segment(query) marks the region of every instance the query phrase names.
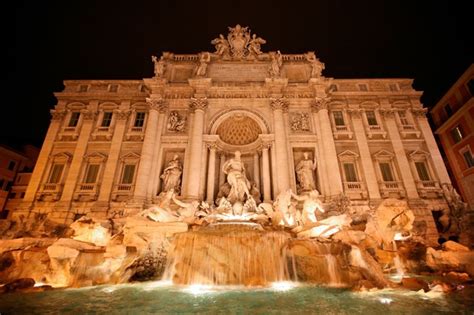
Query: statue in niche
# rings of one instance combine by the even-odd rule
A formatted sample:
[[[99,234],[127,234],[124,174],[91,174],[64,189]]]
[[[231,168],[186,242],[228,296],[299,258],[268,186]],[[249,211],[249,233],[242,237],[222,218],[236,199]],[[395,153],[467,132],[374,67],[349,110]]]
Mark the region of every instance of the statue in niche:
[[[162,175],[160,177],[163,181],[163,192],[167,192],[173,190],[176,194],[180,194],[181,184],[182,165],[177,154],[175,154],[172,160],[168,162],[167,166],[164,170]]]
[[[314,52],[309,52],[305,54],[306,60],[310,63],[312,68],[311,73],[311,78],[317,78],[321,77],[322,73],[322,69],[323,71],[325,68],[325,64],[319,61]]]
[[[309,159],[309,152],[304,152],[304,157],[297,165],[295,170],[297,175],[298,183],[298,189],[299,193],[315,190],[315,183],[314,172],[317,166],[316,161]]]
[[[244,202],[247,198],[251,196],[249,191],[250,187],[250,183],[245,174],[245,166],[241,159],[241,155],[240,151],[235,151],[234,157],[225,162],[222,168],[223,173],[227,175],[227,181],[230,186],[230,191],[228,195],[227,194],[227,199],[233,204],[236,202]]]
[[[152,60],[154,64],[154,71],[155,77],[159,78],[163,77],[166,65],[164,60],[164,56],[161,56],[159,60],[158,60],[156,56],[152,56]]]
[[[177,132],[184,132],[186,120],[186,117],[181,117],[178,113],[177,111],[171,111],[169,117],[167,127],[168,131]]]
[[[281,52],[279,50],[275,53],[276,52],[270,52],[271,61],[271,65],[269,69],[269,73],[271,78],[278,78],[280,77],[282,62],[283,64],[283,60]]]
[[[256,34],[253,34],[252,38],[249,43],[248,46],[249,54],[257,56],[261,54],[261,45],[266,43],[266,41],[260,37],[257,37]]]
[[[200,77],[204,77],[206,75],[208,63],[210,62],[210,53],[208,52],[204,52],[199,54],[199,64],[197,67],[195,72],[196,76]]]
[[[219,36],[219,37],[211,41],[211,44],[215,45],[216,53],[217,55],[222,56],[224,57],[229,56],[230,48],[229,43],[224,37],[221,33]]]

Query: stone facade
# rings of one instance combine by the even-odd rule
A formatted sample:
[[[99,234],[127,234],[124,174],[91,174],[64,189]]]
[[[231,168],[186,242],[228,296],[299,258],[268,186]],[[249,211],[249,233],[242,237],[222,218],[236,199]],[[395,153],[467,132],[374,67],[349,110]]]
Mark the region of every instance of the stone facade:
[[[238,149],[242,154],[247,177],[260,193],[262,201],[273,201],[280,192],[290,189],[298,191],[300,182],[294,168],[306,155],[315,162],[314,181],[323,201],[328,205],[343,193],[350,198],[352,208],[362,212],[371,210],[385,198],[407,199],[416,215],[415,225],[428,238],[437,240],[437,233],[431,211],[447,207],[441,187],[442,183],[450,186],[450,180],[420,101],[421,92],[412,89],[412,79],[342,79],[323,77],[324,66],[313,53],[299,54],[264,53],[259,48],[265,41],[259,37],[251,37],[248,29],[237,26],[229,29],[229,36],[215,39],[216,52],[184,55],[165,52],[160,59],[154,57],[155,77],[138,80],[101,81],[97,80],[64,81],[65,89],[55,95],[58,99],[45,140],[23,202],[11,216],[30,216],[34,213],[47,213],[50,219],[63,223],[69,223],[82,214],[109,217],[135,212],[155,204],[163,186],[161,175],[171,160],[177,157],[183,165],[180,183],[180,199],[215,201],[225,180],[222,166]]]

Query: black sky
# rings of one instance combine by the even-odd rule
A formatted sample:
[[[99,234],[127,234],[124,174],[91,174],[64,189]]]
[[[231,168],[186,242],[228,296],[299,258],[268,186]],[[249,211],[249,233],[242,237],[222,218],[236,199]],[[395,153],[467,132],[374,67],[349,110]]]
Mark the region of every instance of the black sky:
[[[299,53],[313,50],[326,65],[325,76],[343,78],[407,77],[415,79],[414,87],[425,92],[422,101],[427,106],[432,106],[474,60],[472,11],[465,1],[315,1],[204,1],[139,1],[71,0],[67,1],[16,1],[12,8],[3,6],[2,32],[3,36],[2,60],[7,73],[2,76],[2,92],[3,108],[0,114],[0,142],[16,146],[25,143],[41,144],[49,123],[49,111],[56,103],[53,92],[63,90],[62,81],[69,79],[139,79],[152,76],[153,70],[150,56],[166,51],[181,53],[193,53],[201,51],[214,51],[210,41],[221,33],[226,34],[227,27],[240,23],[268,41],[263,51],[280,50],[284,53]]]

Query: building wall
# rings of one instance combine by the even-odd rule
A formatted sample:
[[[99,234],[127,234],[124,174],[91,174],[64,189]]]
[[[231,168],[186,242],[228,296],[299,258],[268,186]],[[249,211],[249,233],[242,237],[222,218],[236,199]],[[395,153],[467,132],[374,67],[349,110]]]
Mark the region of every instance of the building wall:
[[[467,151],[474,155],[474,100],[473,96],[474,84],[474,65],[471,65],[466,71],[440,100],[432,110],[431,114],[437,130],[436,131],[445,154],[451,173],[459,192],[471,209],[474,209],[474,166],[468,164],[464,155]],[[456,127],[460,127],[462,131],[462,139],[456,139],[453,135],[453,131]],[[446,111],[446,106],[450,106],[451,110]]]
[[[406,199],[415,211],[418,221],[424,224],[427,237],[436,240],[437,234],[431,211],[447,207],[441,186],[451,184],[425,115],[425,110],[419,100],[422,93],[414,90],[410,79],[336,79],[310,76],[311,68],[303,55],[285,55],[281,78],[268,78],[269,61],[227,63],[217,60],[210,63],[205,77],[192,76],[198,55],[168,55],[165,77],[137,80],[115,81],[80,80],[64,82],[65,90],[55,94],[59,101],[52,113],[51,123],[23,202],[17,208],[14,214],[30,217],[36,213],[47,213],[51,219],[61,222],[70,222],[83,212],[105,217],[134,212],[154,204],[162,188],[160,177],[164,167],[177,154],[184,165],[180,195],[181,199],[215,200],[224,177],[219,166],[237,150],[242,151],[249,178],[256,184],[266,201],[274,200],[279,193],[289,188],[297,192],[298,184],[295,167],[307,151],[318,162],[315,177],[324,202],[329,203],[342,192],[351,198],[353,206],[362,212],[368,211],[386,198]],[[230,126],[242,119],[259,131],[254,141],[247,129],[230,130]],[[97,180],[87,184],[86,175],[90,164],[99,164]],[[125,165],[135,165],[133,180],[129,183],[122,182]],[[172,130],[170,118],[174,112],[185,122],[183,129]],[[384,181],[379,163],[388,164],[394,180]],[[424,163],[428,178],[420,178],[416,163]],[[348,178],[344,164],[353,164],[356,178]],[[104,113],[113,113],[110,126],[102,127]],[[140,112],[146,113],[143,126],[134,126]],[[60,175],[52,176],[55,165],[64,165]],[[343,116],[344,124],[337,124],[335,114]],[[76,126],[70,125],[74,113],[78,113]],[[369,117],[375,115],[376,124]]]

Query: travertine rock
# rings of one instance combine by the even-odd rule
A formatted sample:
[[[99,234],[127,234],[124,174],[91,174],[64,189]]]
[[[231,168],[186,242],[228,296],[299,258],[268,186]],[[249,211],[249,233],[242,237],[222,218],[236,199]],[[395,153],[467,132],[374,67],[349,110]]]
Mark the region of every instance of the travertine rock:
[[[469,248],[456,242],[452,241],[447,241],[442,244],[442,249],[446,251],[465,252],[469,252]]]

